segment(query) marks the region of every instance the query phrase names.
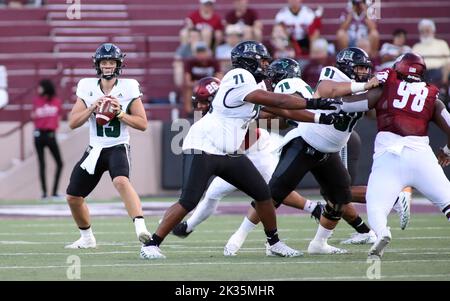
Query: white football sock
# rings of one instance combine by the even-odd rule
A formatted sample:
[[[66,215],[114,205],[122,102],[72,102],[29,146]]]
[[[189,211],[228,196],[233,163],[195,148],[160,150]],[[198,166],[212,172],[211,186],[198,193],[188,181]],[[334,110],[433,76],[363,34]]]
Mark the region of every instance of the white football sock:
[[[206,198],[206,195],[205,198],[198,204],[190,218],[186,221],[187,225],[187,227],[186,231],[189,232],[193,231],[196,226],[197,226],[205,220],[215,212],[217,205],[218,207],[219,200],[215,199]]]
[[[253,223],[246,217],[245,216],[239,228],[236,232],[245,237],[256,227],[256,224]]]
[[[84,239],[89,239],[93,237],[94,237],[92,230],[92,227],[89,227],[89,228],[85,230],[79,229],[81,236]]]
[[[307,199],[304,206],[303,210],[308,212],[311,213],[313,212],[317,205],[317,202],[313,202]]]
[[[144,218],[135,218],[134,221],[135,230],[138,237],[140,233],[144,232],[148,232],[147,228],[146,227]]]
[[[313,240],[315,241],[326,242],[328,238],[332,235],[333,231],[325,228],[321,225],[319,224],[316,234]]]

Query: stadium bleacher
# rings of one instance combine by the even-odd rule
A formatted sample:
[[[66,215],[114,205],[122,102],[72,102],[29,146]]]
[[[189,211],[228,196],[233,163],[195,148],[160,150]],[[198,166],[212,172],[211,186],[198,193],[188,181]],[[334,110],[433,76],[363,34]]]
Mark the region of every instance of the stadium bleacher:
[[[146,102],[150,103],[155,100],[167,99],[169,92],[173,90],[172,59],[179,40],[178,35],[185,17],[199,6],[197,1],[169,0],[90,0],[88,4],[82,4],[81,20],[69,20],[66,15],[69,5],[60,0],[48,0],[42,8],[0,9],[0,62],[7,67],[10,101],[10,106],[0,112],[0,121],[20,120],[25,114],[21,110],[28,110],[38,81],[45,76],[55,80],[59,86],[59,93],[69,108],[74,99],[73,91],[77,81],[82,77],[95,75],[90,58],[98,44],[109,41],[116,43],[127,53],[125,76],[134,77],[141,82]],[[441,0],[433,1],[381,0],[381,19],[377,22],[382,42],[390,40],[392,31],[400,26],[408,31],[408,44],[412,45],[418,40],[417,23],[425,15],[436,22],[438,37],[450,41],[450,21],[447,16],[450,6],[450,2]],[[324,6],[324,13],[322,35],[330,41],[334,41],[340,15],[345,9],[346,1],[339,0],[303,2],[313,8]],[[264,36],[269,37],[275,14],[286,2],[271,0],[251,0],[250,5],[257,9],[264,24]],[[150,117],[157,119],[168,119],[170,115],[170,106],[156,105],[150,111]],[[230,1],[216,0],[216,9],[222,16],[231,6]]]

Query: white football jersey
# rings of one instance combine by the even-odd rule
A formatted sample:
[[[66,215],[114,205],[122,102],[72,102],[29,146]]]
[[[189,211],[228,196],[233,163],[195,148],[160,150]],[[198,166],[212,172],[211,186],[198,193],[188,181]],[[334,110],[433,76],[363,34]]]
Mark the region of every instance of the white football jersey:
[[[331,153],[340,151],[346,144],[353,128],[356,124],[357,120],[361,118],[364,113],[358,112],[360,113],[349,113],[346,122],[332,125],[309,123],[299,123],[298,130],[300,134],[306,142],[318,150],[325,153]],[[329,80],[337,82],[352,82],[352,80],[344,73],[335,67],[331,66],[327,66],[322,69],[319,80]],[[311,112],[318,113],[324,113],[328,114],[332,112],[331,110],[311,110]],[[341,111],[339,107],[335,112]]]
[[[299,94],[304,98],[313,98],[313,89],[305,82],[299,78],[289,78],[281,81],[277,84],[274,90],[275,93],[292,94]],[[295,138],[301,135],[301,133],[298,126],[297,127],[288,132],[284,137],[280,146],[281,148],[290,141]],[[301,123],[296,123],[299,125]]]
[[[249,102],[244,101],[245,97],[252,92],[259,89],[266,89],[263,83],[257,84],[255,78],[249,71],[239,68],[228,71],[222,80],[219,88],[214,99],[211,104],[211,110],[191,127],[183,143],[183,151],[191,149],[201,150],[211,154],[222,155],[234,153],[239,149],[243,141],[249,125],[251,121],[259,115],[259,106]]]
[[[110,122],[103,126],[96,124],[95,114],[93,114],[89,117],[90,135],[90,146],[106,147],[110,147],[124,143],[129,144],[129,132],[127,126],[116,118],[112,119]],[[140,91],[138,82],[133,79],[125,79],[119,78],[109,95],[116,97],[121,105],[123,110],[128,112],[131,102],[143,95]],[[100,87],[100,80],[97,78],[84,78],[79,81],[77,88],[76,95],[83,100],[86,106],[88,107],[101,97],[105,96]]]

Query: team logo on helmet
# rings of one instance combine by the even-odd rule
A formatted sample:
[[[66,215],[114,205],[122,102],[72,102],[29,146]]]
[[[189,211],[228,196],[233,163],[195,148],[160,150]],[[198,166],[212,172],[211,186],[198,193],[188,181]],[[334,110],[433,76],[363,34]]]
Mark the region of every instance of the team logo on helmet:
[[[256,45],[257,44],[245,44],[244,47],[244,52],[257,52]]]

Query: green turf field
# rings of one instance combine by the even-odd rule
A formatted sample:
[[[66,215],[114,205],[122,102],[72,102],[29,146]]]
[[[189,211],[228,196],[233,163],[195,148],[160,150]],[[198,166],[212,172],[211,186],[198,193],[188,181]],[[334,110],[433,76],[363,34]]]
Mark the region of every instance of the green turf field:
[[[371,264],[366,261],[368,246],[364,245],[348,247],[352,254],[328,256],[319,255],[294,258],[282,258],[266,257],[263,249],[264,237],[261,226],[251,233],[238,256],[230,258],[222,256],[223,247],[230,235],[241,222],[242,216],[214,216],[198,227],[192,235],[184,240],[169,236],[161,247],[163,252],[168,258],[164,260],[146,261],[139,259],[139,245],[136,240],[133,227],[128,218],[93,218],[93,227],[99,246],[94,250],[66,250],[62,247],[67,243],[78,239],[78,233],[72,220],[68,218],[52,219],[0,219],[0,280],[68,280],[67,273],[74,275],[70,265],[75,255],[80,258],[80,280],[347,280],[367,280],[367,271]],[[450,280],[450,233],[448,223],[442,215],[424,214],[415,214],[407,230],[402,232],[398,226],[398,218],[394,215],[391,220],[393,241],[387,250],[378,270],[382,280]],[[317,224],[308,217],[289,216],[279,216],[279,230],[282,238],[291,246],[305,251],[308,243],[315,233]],[[352,230],[349,226],[341,224],[330,241],[335,245],[340,239],[348,237]],[[155,230],[157,217],[147,218],[150,230]],[[373,264],[370,271],[375,271]]]

